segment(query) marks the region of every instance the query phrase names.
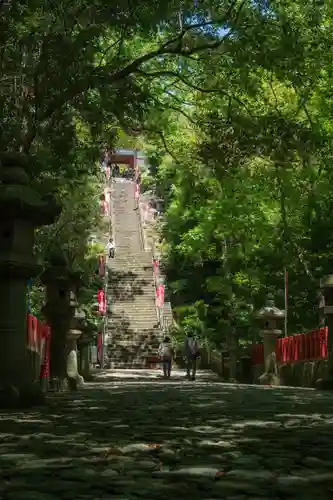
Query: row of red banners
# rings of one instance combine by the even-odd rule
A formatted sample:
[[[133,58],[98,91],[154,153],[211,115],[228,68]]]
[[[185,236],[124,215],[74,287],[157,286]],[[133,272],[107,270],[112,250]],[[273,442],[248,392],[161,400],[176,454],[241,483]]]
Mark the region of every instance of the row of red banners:
[[[50,326],[39,321],[34,315],[28,314],[27,317],[27,346],[30,351],[35,352],[41,356],[40,379],[48,379],[50,374],[50,352],[51,334],[51,330]]]
[[[277,361],[283,364],[291,364],[305,361],[309,361],[327,359],[329,354],[328,339],[328,327],[306,333],[277,339],[275,349]],[[257,365],[264,364],[264,344],[256,344],[252,346],[252,364]]]

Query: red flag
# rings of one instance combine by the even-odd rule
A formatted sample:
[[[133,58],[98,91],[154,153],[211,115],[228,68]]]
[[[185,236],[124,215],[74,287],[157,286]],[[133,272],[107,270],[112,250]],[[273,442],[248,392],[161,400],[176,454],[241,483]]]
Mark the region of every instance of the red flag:
[[[99,290],[98,293],[98,297],[99,313],[101,314],[105,314],[106,310],[105,294],[103,290]]]

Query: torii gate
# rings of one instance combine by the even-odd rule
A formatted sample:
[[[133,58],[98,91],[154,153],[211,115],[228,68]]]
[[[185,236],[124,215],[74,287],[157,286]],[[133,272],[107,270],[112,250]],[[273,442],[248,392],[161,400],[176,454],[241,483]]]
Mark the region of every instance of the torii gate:
[[[108,163],[115,164],[121,164],[126,165],[134,170],[140,169],[140,166],[145,164],[145,158],[143,154],[139,151],[135,149],[118,149],[108,152],[107,155]]]

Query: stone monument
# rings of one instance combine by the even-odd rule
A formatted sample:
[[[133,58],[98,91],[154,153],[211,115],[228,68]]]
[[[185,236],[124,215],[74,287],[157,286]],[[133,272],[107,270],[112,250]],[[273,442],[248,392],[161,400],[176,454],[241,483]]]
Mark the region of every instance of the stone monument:
[[[34,380],[34,376],[27,349],[27,283],[29,279],[38,275],[41,269],[33,253],[35,229],[44,225],[52,224],[57,216],[61,214],[61,207],[52,196],[43,197],[30,186],[30,182],[27,172],[29,168],[29,159],[23,155],[4,153],[0,156],[0,308],[0,332],[1,338],[0,361],[0,407],[22,407],[42,402],[42,392],[38,384]]]
[[[259,378],[259,383],[265,385],[280,385],[280,379],[277,368],[276,357],[276,340],[282,333],[282,329],[278,328],[280,322],[284,320],[285,312],[277,308],[274,303],[274,299],[272,294],[268,294],[266,304],[257,314],[256,316],[261,322],[263,327],[260,332],[261,337],[263,338],[264,350],[265,371]]]

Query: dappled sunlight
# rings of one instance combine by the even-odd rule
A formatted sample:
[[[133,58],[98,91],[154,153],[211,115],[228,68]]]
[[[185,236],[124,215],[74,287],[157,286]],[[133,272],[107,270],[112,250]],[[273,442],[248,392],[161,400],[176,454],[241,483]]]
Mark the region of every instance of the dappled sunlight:
[[[145,380],[124,379],[114,382],[113,374],[105,372],[96,384],[88,384],[84,390],[73,395],[51,396],[49,405],[36,411],[21,413],[1,412],[1,447],[0,465],[3,476],[9,473],[12,479],[1,487],[4,492],[26,489],[37,492],[33,498],[63,498],[63,488],[74,488],[76,498],[104,498],[106,492],[119,496],[155,499],[166,496],[195,498],[197,488],[201,489],[200,498],[245,498],[249,495],[256,498],[293,498],[298,495],[299,483],[305,483],[307,498],[316,495],[332,481],[330,466],[333,454],[333,446],[328,438],[333,425],[333,396],[299,389],[245,387],[211,382],[197,384],[184,379],[172,381],[151,380],[148,372]]]

